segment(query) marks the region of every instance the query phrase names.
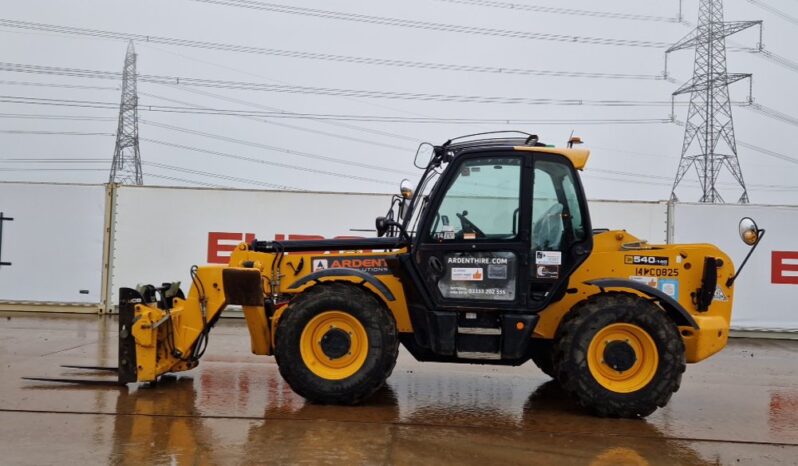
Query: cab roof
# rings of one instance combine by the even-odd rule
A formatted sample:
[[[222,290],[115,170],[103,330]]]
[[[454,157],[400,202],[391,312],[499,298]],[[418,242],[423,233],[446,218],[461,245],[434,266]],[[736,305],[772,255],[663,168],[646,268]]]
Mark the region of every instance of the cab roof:
[[[537,136],[525,133],[521,133],[526,135],[526,137],[485,138],[462,141],[451,140],[446,142],[442,147],[446,150],[458,154],[466,151],[475,150],[487,150],[492,149],[511,150],[525,152],[534,152],[561,155],[568,159],[577,170],[583,170],[591,153],[588,149],[584,149],[557,147],[550,146],[539,142]]]

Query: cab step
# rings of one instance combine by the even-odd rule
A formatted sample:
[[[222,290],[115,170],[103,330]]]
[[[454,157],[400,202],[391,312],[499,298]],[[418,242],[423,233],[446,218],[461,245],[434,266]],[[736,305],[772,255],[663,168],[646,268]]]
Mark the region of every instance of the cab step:
[[[501,335],[501,329],[497,328],[475,327],[458,327],[457,331],[459,334],[482,335]]]
[[[493,360],[497,360],[501,359],[501,353],[483,352],[467,352],[457,351],[457,358],[468,359]]]

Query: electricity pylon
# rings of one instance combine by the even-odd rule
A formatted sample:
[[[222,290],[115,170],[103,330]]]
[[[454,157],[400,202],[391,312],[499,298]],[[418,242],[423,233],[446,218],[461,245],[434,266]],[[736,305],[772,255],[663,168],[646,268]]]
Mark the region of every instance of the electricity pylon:
[[[680,162],[672,189],[671,200],[678,200],[675,190],[691,167],[695,167],[703,194],[699,201],[705,203],[724,203],[723,199],[715,186],[724,165],[743,190],[738,202],[749,203],[748,193],[738,159],[729,92],[728,88],[730,84],[753,76],[747,73],[727,73],[725,38],[731,35],[754,26],[760,25],[760,48],[761,44],[761,21],[740,21],[724,22],[722,0],[700,0],[698,26],[666,51],[666,57],[669,52],[695,47],[694,77],[673,92],[672,96],[690,93],[691,97],[686,123]],[[718,146],[721,142],[725,143],[726,151]],[[690,149],[696,146],[698,150]]]
[[[130,41],[126,52],[122,81],[122,90],[115,150],[108,183],[143,185],[143,178],[139,146],[138,127],[136,69],[136,55],[132,40]]]

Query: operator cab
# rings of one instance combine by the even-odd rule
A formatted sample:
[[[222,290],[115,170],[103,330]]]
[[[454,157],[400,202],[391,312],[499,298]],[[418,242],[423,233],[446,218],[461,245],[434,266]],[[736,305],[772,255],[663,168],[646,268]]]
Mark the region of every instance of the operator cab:
[[[589,255],[592,245],[591,228],[584,194],[576,169],[583,166],[588,152],[571,149],[555,149],[539,142],[536,136],[525,134],[521,137],[450,141],[441,146],[434,147],[417,192],[404,213],[405,230],[414,230],[411,244],[412,264],[427,296],[428,306],[436,310],[492,310],[525,313],[535,313],[564,295],[568,276]],[[426,194],[424,184],[434,185]]]

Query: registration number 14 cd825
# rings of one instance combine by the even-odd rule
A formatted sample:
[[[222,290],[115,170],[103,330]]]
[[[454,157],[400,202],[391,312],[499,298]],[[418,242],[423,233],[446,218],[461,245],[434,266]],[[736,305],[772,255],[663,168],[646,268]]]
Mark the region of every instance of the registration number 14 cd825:
[[[679,268],[659,268],[639,267],[635,269],[635,275],[639,276],[650,277],[679,277]]]

